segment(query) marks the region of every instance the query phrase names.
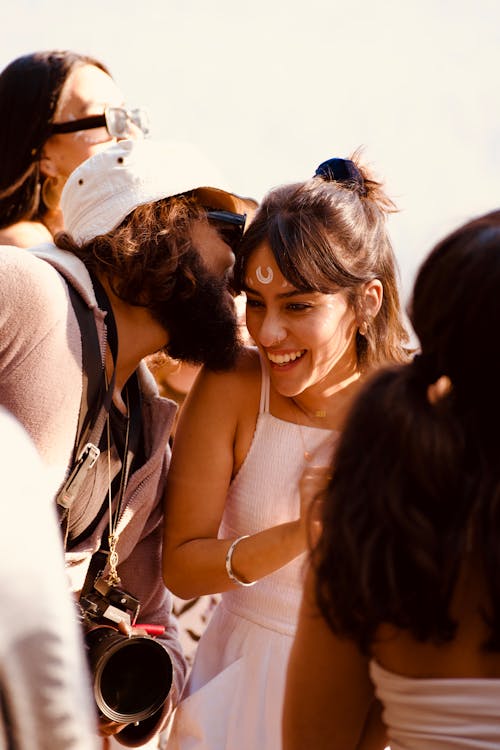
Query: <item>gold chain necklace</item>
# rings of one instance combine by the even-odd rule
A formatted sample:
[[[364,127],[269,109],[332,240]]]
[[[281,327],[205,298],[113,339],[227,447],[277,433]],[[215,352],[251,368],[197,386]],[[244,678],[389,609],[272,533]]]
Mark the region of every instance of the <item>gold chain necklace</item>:
[[[326,419],[329,415],[329,412],[324,408],[316,409],[312,411],[308,410],[297,401],[295,397],[290,397],[290,400],[295,408],[303,414],[308,420],[317,419]],[[361,378],[361,371],[356,371],[350,376],[339,382],[328,390],[328,394],[325,398],[329,399]],[[310,425],[314,427],[318,425]],[[330,416],[332,416],[331,411]]]
[[[130,410],[128,390],[125,390],[127,411],[125,440],[124,445],[124,452],[120,476],[120,482],[116,509],[113,515],[112,502],[111,453],[110,419],[108,411],[106,420],[107,440],[108,486],[108,501],[109,523],[108,539],[109,549],[109,573],[107,579],[107,583],[112,586],[118,586],[122,583],[117,571],[119,561],[117,546],[119,536],[116,532],[124,494],[128,477],[128,451],[130,432]]]
[[[326,418],[328,416],[328,412],[324,409],[318,409],[313,412],[308,412],[301,404],[296,401],[294,397],[290,397],[290,399],[296,409],[303,413],[306,418],[311,419],[311,417],[322,419]]]
[[[331,431],[326,428],[317,427],[316,429],[321,429],[327,431],[328,435],[325,439],[314,451],[310,451],[307,447],[304,435],[303,429],[301,429],[307,425],[302,425],[299,420],[293,419],[298,429],[303,451],[303,456],[306,462],[310,464],[313,460],[317,460],[319,452],[328,447],[331,440]],[[297,413],[293,413],[295,418],[301,411],[306,417],[310,417],[301,406],[296,403],[295,399],[291,396],[290,400]],[[327,415],[327,411],[319,410],[322,418]],[[320,416],[315,414],[315,416]]]

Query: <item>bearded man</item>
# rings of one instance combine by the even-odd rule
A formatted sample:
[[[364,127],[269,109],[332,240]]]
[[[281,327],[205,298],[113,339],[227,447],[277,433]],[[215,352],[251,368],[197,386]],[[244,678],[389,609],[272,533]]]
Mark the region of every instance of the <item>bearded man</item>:
[[[134,747],[146,742],[163,727],[182,690],[186,670],[169,593],[161,579],[162,497],[170,456],[168,441],[176,405],[158,396],[156,384],[142,359],[161,350],[175,358],[216,369],[231,367],[238,349],[238,324],[227,282],[247,214],[256,204],[221,188],[218,173],[192,147],[126,139],[89,158],[70,175],[61,197],[65,229],[54,242],[28,251],[3,246],[0,256],[0,401],[24,426],[35,443],[52,482],[63,533],[66,567],[86,625],[105,621],[138,638],[153,634],[164,650],[165,660],[157,659],[166,676],[149,711],[140,709],[131,721],[120,703],[132,667],[125,657],[122,672],[106,675],[96,687],[95,664],[92,676],[99,713],[99,733],[114,734],[121,744]],[[142,696],[154,677],[149,673],[137,691]]]

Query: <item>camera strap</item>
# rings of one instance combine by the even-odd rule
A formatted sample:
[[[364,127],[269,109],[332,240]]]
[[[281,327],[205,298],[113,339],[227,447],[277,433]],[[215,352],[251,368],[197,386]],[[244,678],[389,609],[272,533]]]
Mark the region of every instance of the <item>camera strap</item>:
[[[109,385],[106,381],[104,364],[93,311],[74,288],[67,280],[68,293],[80,328],[82,351],[82,393],[77,430],[71,466],[68,476],[56,498],[60,521],[64,528],[64,538],[67,540],[69,516],[72,504],[78,495],[90,469],[95,465],[100,453],[98,443],[111,405],[115,380],[115,368]],[[104,289],[97,278],[91,274],[95,294],[99,307],[107,311],[106,321],[108,334],[108,343],[115,363],[118,350],[118,338],[113,313]]]
[[[109,561],[110,572],[106,582],[111,586],[117,586],[121,582],[117,573],[118,558],[116,547],[118,539],[116,530],[131,467],[138,454],[142,423],[140,390],[136,372],[125,386],[125,397],[128,410],[124,439],[121,445],[110,425],[110,413],[116,377],[116,366],[118,351],[118,337],[112,306],[102,285],[94,275],[90,273],[98,306],[106,312],[107,341],[114,363],[112,376],[108,383],[93,311],[69,282],[67,283],[70,300],[79,324],[82,346],[82,395],[71,468],[67,479],[57,497],[58,506],[66,544],[69,530],[69,518],[71,507],[88,475],[88,471],[94,466],[102,449],[106,446],[109,473],[108,496],[91,524],[93,529],[105,511],[109,508],[109,524],[103,533],[100,547],[92,556],[80,597],[87,595],[94,588]],[[115,481],[111,482],[110,454],[113,443],[122,459],[122,468]],[[112,511],[112,500],[116,492],[117,497],[116,508]],[[77,539],[87,536],[91,529],[87,528]]]

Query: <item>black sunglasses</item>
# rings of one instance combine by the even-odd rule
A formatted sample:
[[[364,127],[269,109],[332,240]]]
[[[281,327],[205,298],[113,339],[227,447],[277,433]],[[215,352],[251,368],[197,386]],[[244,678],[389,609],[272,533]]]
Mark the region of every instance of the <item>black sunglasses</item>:
[[[246,214],[239,214],[227,210],[211,209],[207,209],[206,214],[209,221],[218,231],[224,240],[231,248],[235,253],[238,249],[244,232],[247,217]]]

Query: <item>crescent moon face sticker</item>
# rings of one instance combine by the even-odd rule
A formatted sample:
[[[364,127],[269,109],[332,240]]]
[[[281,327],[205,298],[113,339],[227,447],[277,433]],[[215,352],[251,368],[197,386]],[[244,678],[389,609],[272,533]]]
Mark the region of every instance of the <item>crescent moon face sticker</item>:
[[[266,285],[271,283],[273,280],[273,271],[271,267],[267,265],[266,273],[264,273],[261,266],[258,266],[256,270],[256,276],[259,282]]]

